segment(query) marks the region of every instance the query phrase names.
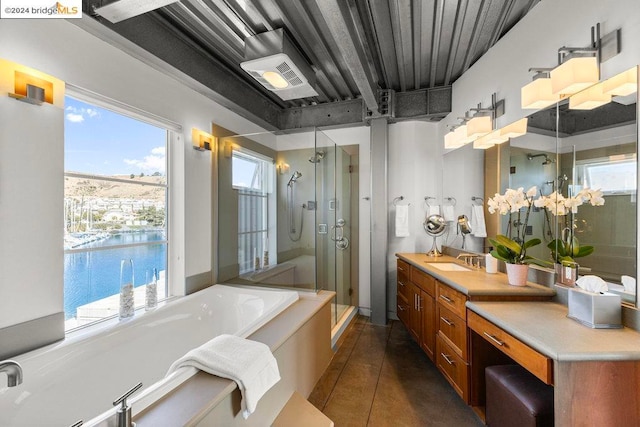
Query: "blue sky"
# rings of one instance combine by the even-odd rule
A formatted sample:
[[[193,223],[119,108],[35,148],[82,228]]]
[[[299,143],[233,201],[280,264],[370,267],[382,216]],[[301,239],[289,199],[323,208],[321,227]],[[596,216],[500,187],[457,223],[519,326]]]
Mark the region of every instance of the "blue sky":
[[[65,171],[105,175],[126,175],[143,173],[149,175],[158,172],[165,174],[165,156],[167,131],[113,112],[65,96]]]

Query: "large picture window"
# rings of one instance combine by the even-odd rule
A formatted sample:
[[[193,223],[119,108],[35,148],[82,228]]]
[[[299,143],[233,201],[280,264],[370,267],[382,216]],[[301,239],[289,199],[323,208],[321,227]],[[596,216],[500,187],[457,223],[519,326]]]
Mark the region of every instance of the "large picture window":
[[[98,320],[117,315],[119,310],[120,272],[121,260],[133,260],[134,267],[135,305],[141,308],[145,303],[145,286],[154,268],[158,273],[158,294],[160,299],[167,295],[167,204],[168,196],[166,159],[168,131],[133,118],[71,98],[66,96],[65,103],[64,239],[64,289],[65,329],[69,330]]]
[[[238,192],[238,261],[241,274],[251,271],[255,268],[255,259],[263,260],[264,251],[268,251],[269,227],[269,198],[272,197],[275,176],[273,160],[245,150],[241,151],[234,150],[232,160],[232,185]]]

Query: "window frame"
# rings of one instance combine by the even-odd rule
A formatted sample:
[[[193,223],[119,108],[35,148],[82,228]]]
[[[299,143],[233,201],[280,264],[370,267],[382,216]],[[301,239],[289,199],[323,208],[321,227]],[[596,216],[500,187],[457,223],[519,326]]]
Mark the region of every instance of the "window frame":
[[[95,174],[75,172],[68,172],[63,169],[63,178],[69,177],[101,181],[118,182],[133,185],[148,186],[165,189],[165,217],[164,224],[165,238],[161,240],[123,244],[102,247],[76,248],[63,249],[64,255],[145,246],[166,245],[165,264],[165,298],[159,301],[166,301],[173,298],[172,269],[170,263],[172,247],[170,243],[172,234],[171,194],[173,170],[171,172],[172,156],[171,144],[181,140],[182,127],[178,124],[137,108],[78,87],[67,84],[65,96],[89,104],[108,110],[112,112],[143,123],[163,129],[166,133],[164,145],[165,149],[165,184],[131,182],[130,180]],[[116,314],[96,320],[92,322],[67,329],[65,324],[65,335],[115,319],[119,316]],[[145,307],[136,307],[137,310]]]

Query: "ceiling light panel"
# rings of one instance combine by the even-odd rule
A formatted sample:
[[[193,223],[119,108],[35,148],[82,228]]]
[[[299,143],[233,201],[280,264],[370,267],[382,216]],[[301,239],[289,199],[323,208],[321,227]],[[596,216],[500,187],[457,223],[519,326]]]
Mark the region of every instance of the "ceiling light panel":
[[[130,18],[140,15],[176,2],[178,0],[119,0],[99,8],[95,10],[99,15],[113,23],[117,23]]]

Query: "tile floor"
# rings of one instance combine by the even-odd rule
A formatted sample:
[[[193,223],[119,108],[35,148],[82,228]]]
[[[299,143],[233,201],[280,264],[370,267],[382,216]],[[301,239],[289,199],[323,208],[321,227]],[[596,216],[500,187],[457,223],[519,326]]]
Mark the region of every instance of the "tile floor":
[[[411,338],[403,324],[393,320],[388,326],[377,326],[370,324],[368,318],[359,316],[349,330],[341,346],[310,396],[308,400],[335,422],[336,427],[351,426],[441,426],[449,427],[484,426],[471,409],[461,400],[428,358]]]

